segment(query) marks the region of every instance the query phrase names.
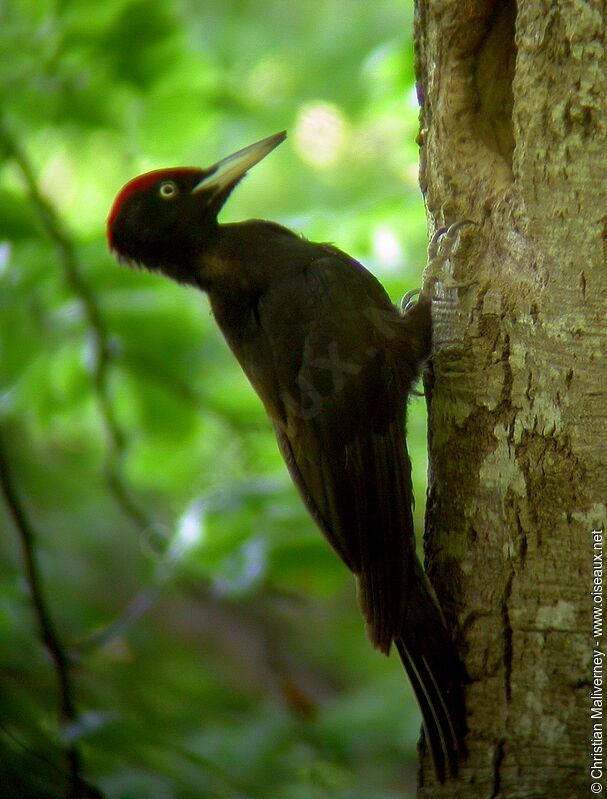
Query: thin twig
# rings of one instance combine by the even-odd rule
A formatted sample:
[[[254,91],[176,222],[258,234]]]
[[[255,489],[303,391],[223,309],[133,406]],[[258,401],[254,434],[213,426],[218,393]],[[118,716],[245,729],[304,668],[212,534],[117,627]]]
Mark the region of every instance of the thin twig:
[[[56,628],[44,594],[43,583],[35,548],[36,533],[21,502],[13,479],[1,434],[0,435],[0,488],[17,531],[24,561],[25,577],[29,589],[34,612],[43,644],[46,648],[53,664],[58,686],[60,716],[65,724],[76,724],[78,717],[74,697],[74,689],[71,676],[69,659]],[[82,763],[80,752],[74,741],[67,744],[65,751],[69,771],[70,787],[70,797],[101,796],[97,790],[84,782],[81,775]]]
[[[46,235],[56,248],[60,265],[68,284],[81,303],[90,330],[94,357],[93,374],[94,389],[102,420],[111,445],[107,455],[105,474],[108,486],[115,500],[125,514],[140,529],[149,527],[149,520],[130,495],[122,476],[122,462],[125,450],[126,440],[111,400],[109,382],[110,367],[113,359],[112,342],[95,295],[82,275],[76,251],[55,210],[40,192],[34,172],[25,152],[15,138],[11,136],[4,123],[0,119],[0,145],[17,166],[24,181],[31,204]]]
[[[8,728],[5,724],[0,722],[0,729],[5,736],[12,741],[15,746],[25,752],[28,757],[33,758],[43,763],[59,775],[70,780],[70,776],[64,769],[59,766],[49,758],[36,751],[31,748]]]

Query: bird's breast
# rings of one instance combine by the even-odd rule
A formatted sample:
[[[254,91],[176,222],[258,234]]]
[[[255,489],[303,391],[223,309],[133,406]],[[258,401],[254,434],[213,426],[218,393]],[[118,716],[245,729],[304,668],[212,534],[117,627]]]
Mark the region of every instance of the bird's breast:
[[[264,404],[266,410],[273,420],[280,422],[285,418],[285,411],[281,396],[282,392],[278,377],[272,342],[273,337],[267,335],[268,320],[261,318],[267,316],[263,304],[263,295],[246,292],[245,294],[233,293],[228,297],[220,293],[208,292],[214,316],[228,344],[252,386]]]

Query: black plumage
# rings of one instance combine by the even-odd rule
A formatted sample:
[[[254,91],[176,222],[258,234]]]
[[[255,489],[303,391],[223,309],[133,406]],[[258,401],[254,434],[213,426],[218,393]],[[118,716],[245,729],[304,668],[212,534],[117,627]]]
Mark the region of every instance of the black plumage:
[[[126,185],[115,202],[108,223],[109,242],[120,258],[143,265],[207,292],[217,322],[233,352],[265,406],[290,473],[309,512],[337,554],[356,577],[360,604],[372,644],[387,655],[394,642],[413,686],[420,708],[436,774],[440,781],[457,771],[465,730],[461,667],[433,590],[415,554],[410,467],[405,438],[405,413],[408,394],[432,348],[430,301],[424,296],[404,315],[394,307],[380,283],[363,266],[333,246],[308,242],[280,225],[257,220],[219,226],[216,216],[229,194],[248,169],[284,139],[280,133],[229,157],[207,170],[180,168],[147,173]]]

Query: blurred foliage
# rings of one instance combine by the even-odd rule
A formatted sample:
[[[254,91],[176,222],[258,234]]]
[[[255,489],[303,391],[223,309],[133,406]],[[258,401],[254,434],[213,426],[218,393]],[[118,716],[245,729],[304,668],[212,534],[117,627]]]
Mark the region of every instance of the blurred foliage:
[[[389,799],[413,795],[418,714],[398,661],[385,659],[369,648],[355,601],[352,579],[321,539],[294,493],[262,409],[216,330],[204,296],[154,276],[120,268],[106,250],[103,223],[115,193],[127,179],[151,167],[207,164],[283,127],[290,138],[237,189],[223,214],[223,221],[259,216],[282,222],[314,240],[329,240],[358,258],[382,278],[395,300],[420,282],[426,234],[417,179],[417,114],[412,67],[412,4],[386,0],[367,5],[350,1],[220,0],[7,0],[0,5],[0,422],[14,482],[33,526],[47,601],[72,661],[78,717],[72,724],[59,723],[56,676],[36,629],[16,530],[6,507],[0,506],[0,783],[3,797],[67,797],[65,747],[72,741],[82,752],[86,779],[115,799],[214,797],[297,799],[320,797]],[[422,523],[425,463],[424,405],[413,401],[409,441],[415,468],[418,531]]]

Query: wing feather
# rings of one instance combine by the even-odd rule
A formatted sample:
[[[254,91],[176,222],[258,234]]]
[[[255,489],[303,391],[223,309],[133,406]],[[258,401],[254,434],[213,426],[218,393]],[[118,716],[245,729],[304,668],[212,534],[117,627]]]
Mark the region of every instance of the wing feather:
[[[272,309],[272,320],[280,322],[281,340],[272,341],[272,325],[263,325],[275,355],[276,382],[283,387],[283,414],[273,420],[279,446],[294,481],[310,513],[338,555],[358,578],[359,598],[372,642],[385,653],[400,634],[406,609],[407,587],[414,565],[414,541],[412,524],[410,470],[404,434],[405,396],[395,358],[393,337],[386,335],[386,319],[397,328],[401,320],[378,282],[366,272],[362,276],[355,267],[333,256],[315,261],[306,272],[298,296],[314,300],[307,314],[303,307],[277,321],[278,308]],[[297,330],[291,339],[306,342],[298,351],[280,349],[289,318],[305,322],[305,331]],[[343,313],[344,295],[351,298],[352,314]],[[332,307],[340,301],[339,325],[334,322]],[[379,313],[383,324],[376,324]]]

